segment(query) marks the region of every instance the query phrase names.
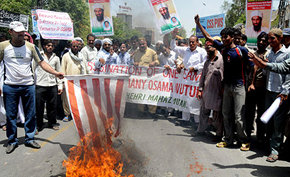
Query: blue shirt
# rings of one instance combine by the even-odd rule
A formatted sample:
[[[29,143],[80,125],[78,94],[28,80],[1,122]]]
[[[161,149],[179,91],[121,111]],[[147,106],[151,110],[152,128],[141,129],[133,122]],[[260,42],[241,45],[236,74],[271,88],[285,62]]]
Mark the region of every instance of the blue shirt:
[[[219,50],[223,57],[224,63],[224,83],[228,84],[239,85],[244,85],[246,82],[247,72],[247,68],[251,67],[254,65],[249,59],[248,55],[248,51],[245,47],[237,46],[233,48],[225,48],[222,43],[216,40],[214,40],[214,46]],[[239,52],[240,54],[237,53]]]
[[[130,54],[127,52],[123,53],[120,53],[117,59],[117,64],[123,64],[130,65],[134,64],[134,63],[133,59],[132,59]]]

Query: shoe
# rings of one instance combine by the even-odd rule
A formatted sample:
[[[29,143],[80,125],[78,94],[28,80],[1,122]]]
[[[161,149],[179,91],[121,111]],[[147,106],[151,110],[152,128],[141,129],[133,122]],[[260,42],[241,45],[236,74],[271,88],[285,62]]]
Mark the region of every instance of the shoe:
[[[9,154],[13,152],[18,146],[18,144],[8,144],[6,149],[6,153]]]
[[[34,141],[30,141],[27,143],[25,143],[25,146],[37,149],[40,149],[41,147],[37,142],[33,140]]]
[[[54,130],[59,130],[59,126],[57,125],[53,125],[52,128]]]
[[[229,145],[225,142],[223,141],[218,143],[217,142],[216,147],[221,148],[227,147]]]
[[[243,143],[241,147],[240,148],[241,151],[249,151],[250,149],[250,143]]]
[[[63,118],[63,122],[69,122],[70,120],[69,116],[67,116]]]
[[[276,162],[278,159],[278,155],[272,154],[271,154],[267,157],[266,161],[269,162]]]

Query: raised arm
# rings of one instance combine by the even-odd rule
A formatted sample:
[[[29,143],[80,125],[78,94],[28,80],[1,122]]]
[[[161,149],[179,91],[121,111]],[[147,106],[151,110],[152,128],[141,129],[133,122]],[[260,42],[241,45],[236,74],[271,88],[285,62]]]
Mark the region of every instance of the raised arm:
[[[200,23],[200,19],[198,13],[195,17],[195,22],[197,26],[201,31],[203,35],[206,39],[207,40],[211,42],[215,41],[214,40],[203,27]]]

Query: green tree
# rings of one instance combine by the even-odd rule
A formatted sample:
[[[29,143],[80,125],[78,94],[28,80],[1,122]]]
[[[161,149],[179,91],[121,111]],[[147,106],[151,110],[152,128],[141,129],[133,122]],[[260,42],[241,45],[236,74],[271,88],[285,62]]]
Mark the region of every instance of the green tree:
[[[233,0],[233,3],[229,3],[228,1],[224,1],[223,6],[222,4],[221,9],[226,13],[226,17],[225,22],[227,27],[232,27],[236,24],[240,23],[244,23],[244,25],[246,21],[245,10],[246,0]]]
[[[131,37],[136,35],[136,36],[140,37],[143,35],[140,32],[134,29],[130,29],[126,23],[122,21],[122,19],[113,16],[114,33],[114,34],[115,35],[110,38],[122,40],[123,41],[127,39],[130,39]]]

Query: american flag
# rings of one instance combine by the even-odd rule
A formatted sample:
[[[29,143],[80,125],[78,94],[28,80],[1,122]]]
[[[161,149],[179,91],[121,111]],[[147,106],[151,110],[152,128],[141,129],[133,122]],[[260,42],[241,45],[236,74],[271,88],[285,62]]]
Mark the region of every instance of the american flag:
[[[128,76],[106,75],[79,75],[77,76],[65,76],[65,88],[72,116],[77,130],[81,139],[87,134],[91,132],[100,135],[100,137],[106,137],[106,142],[110,141],[110,133],[108,128],[108,122],[110,118],[114,118],[113,127],[115,137],[119,135],[121,126],[121,120],[123,117],[126,99],[126,95],[128,82]],[[104,140],[100,140],[100,144],[101,142]]]

